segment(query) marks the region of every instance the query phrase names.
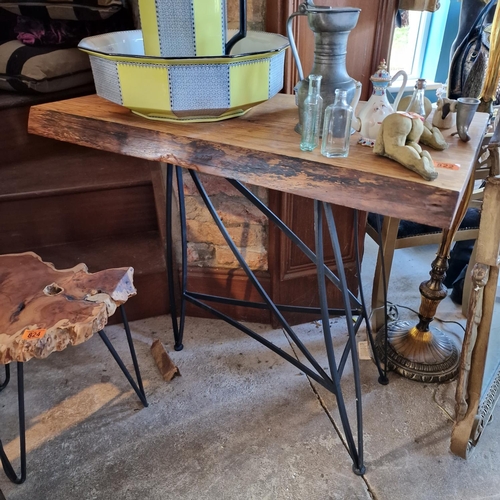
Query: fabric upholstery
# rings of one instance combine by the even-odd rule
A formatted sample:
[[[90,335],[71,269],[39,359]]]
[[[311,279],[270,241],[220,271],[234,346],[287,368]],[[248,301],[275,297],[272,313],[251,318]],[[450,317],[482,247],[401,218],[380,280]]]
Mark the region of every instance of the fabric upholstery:
[[[0,0],[0,7],[12,13],[34,18],[40,20],[52,19],[65,20],[96,21],[108,18],[117,12],[122,8],[122,0],[85,0],[81,1],[63,0]]]
[[[93,80],[88,56],[76,48],[61,49],[56,47],[45,47],[27,46],[16,40],[11,40],[0,45],[0,89],[14,91],[38,93],[43,93],[63,90],[69,88],[87,84]]]

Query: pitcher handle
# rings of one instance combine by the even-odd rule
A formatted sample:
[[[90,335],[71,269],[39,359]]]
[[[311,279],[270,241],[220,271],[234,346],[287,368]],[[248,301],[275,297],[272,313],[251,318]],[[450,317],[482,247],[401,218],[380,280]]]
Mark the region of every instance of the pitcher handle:
[[[225,55],[229,55],[234,45],[240,40],[246,37],[247,31],[247,0],[240,0],[239,4],[240,6],[239,27],[239,31],[226,43],[225,50]]]
[[[305,15],[303,12],[299,11],[290,15],[287,22],[287,34],[289,41],[291,50],[298,70],[299,77],[299,81],[304,80],[304,76],[302,67],[301,63],[295,42],[293,35],[292,28],[292,24],[293,18],[301,15]]]
[[[391,80],[391,84],[401,76],[403,76],[403,82],[397,95],[394,101],[393,106],[394,111],[397,111],[397,108],[400,100],[405,89],[408,77],[406,72],[404,70],[400,70],[395,74]]]
[[[353,110],[352,127],[355,131],[360,132],[362,124],[360,119],[356,114],[356,109],[359,103],[361,95],[362,89],[362,83],[359,81],[355,81],[355,92],[352,100],[350,104]]]

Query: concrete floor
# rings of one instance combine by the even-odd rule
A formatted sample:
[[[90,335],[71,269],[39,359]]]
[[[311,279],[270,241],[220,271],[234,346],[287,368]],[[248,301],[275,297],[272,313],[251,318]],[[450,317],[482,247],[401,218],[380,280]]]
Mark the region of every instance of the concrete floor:
[[[7,500],[216,499],[324,500],[331,499],[500,499],[500,419],[494,418],[474,455],[467,462],[449,453],[455,384],[419,384],[390,373],[390,385],[379,386],[375,367],[371,361],[361,361],[363,401],[366,474],[360,478],[352,473],[334,397],[307,378],[304,374],[250,338],[217,320],[187,318],[184,351],[173,352],[169,317],[160,317],[131,323],[150,406],[144,410],[98,337],[43,360],[33,360],[25,365],[28,466],[28,480],[21,486],[12,485],[0,471],[0,488]],[[435,248],[397,250],[389,298],[417,309],[419,302],[418,285],[427,275]],[[17,462],[18,450],[15,383],[0,395],[1,435],[8,454]],[[168,383],[162,381],[148,349],[155,338],[163,340],[183,375]],[[326,367],[320,324],[312,323],[298,327],[301,338]],[[264,325],[252,325],[267,338],[293,354],[285,334]],[[362,279],[368,284],[373,274],[375,246],[368,239]],[[106,329],[121,355],[128,360],[125,338],[119,325]],[[439,309],[439,316],[464,321],[458,308],[448,298]],[[349,365],[343,385],[351,415],[353,408],[353,386]],[[337,348],[344,342],[343,318],[332,320]],[[446,325],[453,336],[461,330]]]

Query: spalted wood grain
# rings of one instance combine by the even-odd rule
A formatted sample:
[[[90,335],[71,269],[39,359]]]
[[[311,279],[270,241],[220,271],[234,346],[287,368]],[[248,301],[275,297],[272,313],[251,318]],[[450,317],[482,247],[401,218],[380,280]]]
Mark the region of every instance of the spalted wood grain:
[[[270,100],[254,108],[243,117],[214,123],[172,123],[147,120],[136,116],[126,109],[96,96],[90,96],[31,107],[29,122],[29,132],[77,144],[150,160],[168,162],[209,174],[235,179],[252,184],[367,211],[376,211],[382,214],[441,227],[449,227],[465,190],[486,125],[487,114],[477,113],[469,130],[472,140],[463,144],[451,131],[445,131],[445,138],[451,147],[444,152],[430,152],[435,161],[461,164],[459,171],[440,169],[438,179],[431,182],[425,181],[392,160],[374,155],[371,149],[357,144],[358,134],[352,135],[349,158],[324,158],[319,151],[303,152],[299,150],[299,137],[293,129],[298,117],[293,96],[279,94]]]
[[[31,252],[19,254],[0,255],[0,363],[4,364],[13,361],[26,361],[33,357],[44,358],[54,351],[61,351],[70,344],[76,345],[85,341],[104,327],[116,308],[136,293],[133,283],[133,268],[108,269],[92,274],[88,274],[86,264],[79,264],[71,269],[57,270],[52,264],[43,262],[39,256]],[[40,338],[30,338],[30,331],[40,330]]]

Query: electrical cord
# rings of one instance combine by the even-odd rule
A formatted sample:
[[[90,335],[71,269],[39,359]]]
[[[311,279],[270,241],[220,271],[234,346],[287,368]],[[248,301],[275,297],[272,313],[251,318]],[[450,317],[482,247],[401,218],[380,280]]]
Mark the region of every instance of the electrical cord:
[[[387,304],[392,311],[391,311],[396,317],[389,319],[397,320],[399,316],[398,308],[402,308],[408,310],[412,312],[418,316],[418,312],[410,307],[399,304],[395,304],[388,301]],[[460,322],[453,320],[445,320],[434,316],[434,320],[438,321],[444,324],[455,324],[459,326],[465,333],[465,328]],[[372,310],[369,316],[370,320],[374,312],[380,309],[384,309],[384,305],[376,308]]]

